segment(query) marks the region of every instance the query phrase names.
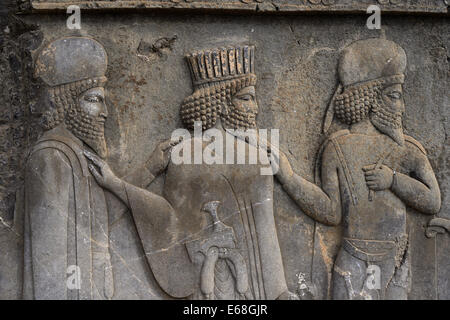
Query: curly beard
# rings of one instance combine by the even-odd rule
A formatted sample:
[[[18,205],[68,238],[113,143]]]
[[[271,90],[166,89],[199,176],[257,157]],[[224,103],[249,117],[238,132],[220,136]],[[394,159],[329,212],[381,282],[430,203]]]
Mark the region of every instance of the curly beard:
[[[350,125],[357,123],[365,119],[369,115],[370,121],[381,133],[385,134],[391,138],[397,143],[402,146],[404,143],[404,139],[402,125],[402,113],[394,110],[384,103],[381,94],[383,87],[392,84],[386,79],[378,79],[348,88],[341,94],[337,94],[334,104],[334,108],[335,116],[345,124]],[[404,76],[393,76],[394,83],[402,83]]]
[[[253,129],[257,128],[256,121],[256,114],[252,113],[246,113],[242,112],[233,106],[231,106],[228,113],[222,115],[225,126],[231,129],[238,129],[242,130]]]
[[[67,114],[66,119],[66,123],[67,127],[73,134],[84,142],[90,147],[102,158],[106,158],[108,152],[105,139],[104,132],[104,123],[105,119],[102,117],[96,117],[91,115],[87,113],[79,107],[74,108],[70,108]]]
[[[402,147],[404,144],[404,138],[402,124],[402,113],[398,112],[394,112],[390,110],[385,104],[378,99],[378,103],[372,109],[370,116],[371,123],[381,132],[385,134],[391,138]]]

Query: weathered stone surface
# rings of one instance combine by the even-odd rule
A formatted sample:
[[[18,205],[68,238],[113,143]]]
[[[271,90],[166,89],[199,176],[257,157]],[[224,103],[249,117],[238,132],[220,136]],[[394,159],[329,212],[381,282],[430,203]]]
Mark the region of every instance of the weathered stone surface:
[[[174,10],[195,9],[213,11],[276,12],[366,12],[368,6],[372,4],[377,4],[384,12],[409,12],[432,13],[447,13],[448,3],[444,0],[436,0],[438,1],[427,0],[415,1],[411,3],[407,1],[389,0],[380,0],[376,1],[366,0],[359,1],[353,0],[269,0],[209,0],[205,1],[187,0],[125,0],[111,1],[93,0],[87,1],[65,0],[29,0],[33,9],[38,10],[46,10],[63,9],[72,4],[78,5],[82,8],[98,10],[111,9],[131,9],[135,8],[144,9],[170,9]]]
[[[26,201],[20,198],[28,153],[38,139],[49,138],[37,124],[48,105],[37,93],[46,91],[46,86],[33,76],[35,64],[42,49],[61,36],[93,37],[104,49],[108,57],[104,89],[108,115],[104,132],[108,151],[107,162],[116,176],[129,183],[125,198],[122,188],[95,175],[111,176],[101,159],[90,156],[98,161],[97,173],[71,173],[56,175],[59,184],[69,177],[89,179],[93,194],[105,196],[104,200],[94,200],[95,217],[108,216],[97,227],[100,232],[87,238],[105,243],[111,262],[112,282],[102,275],[103,293],[86,293],[86,298],[137,299],[167,299],[192,295],[192,284],[197,299],[213,294],[216,299],[221,296],[198,277],[184,278],[197,250],[213,257],[216,253],[200,246],[193,237],[186,261],[176,254],[160,266],[148,254],[172,244],[184,243],[178,237],[185,232],[203,231],[201,239],[218,246],[231,235],[225,231],[223,240],[208,234],[221,231],[209,229],[212,217],[202,210],[205,201],[219,200],[218,217],[225,225],[234,229],[234,245],[226,244],[228,249],[242,248],[241,235],[233,223],[222,218],[237,212],[249,214],[248,205],[266,198],[274,200],[265,214],[273,215],[282,267],[275,267],[276,279],[288,286],[283,297],[327,299],[334,296],[332,268],[350,222],[339,226],[326,226],[310,218],[312,209],[303,202],[312,197],[321,198],[319,190],[312,187],[309,196],[296,197],[297,190],[306,190],[304,181],[278,176],[265,180],[255,173],[256,164],[245,170],[202,165],[198,170],[171,165],[163,171],[167,160],[166,145],[158,142],[169,138],[173,130],[185,127],[188,113],[179,113],[185,99],[208,82],[197,81],[184,57],[210,50],[212,60],[216,49],[254,47],[254,57],[247,70],[257,76],[256,83],[250,82],[242,88],[255,87],[239,94],[255,96],[259,111],[256,122],[259,128],[280,129],[280,149],[288,158],[296,175],[316,184],[315,165],[320,148],[329,135],[349,127],[335,117],[326,135],[322,130],[330,103],[339,83],[349,84],[373,79],[360,79],[370,61],[350,71],[350,80],[344,76],[341,56],[354,41],[380,37],[380,32],[366,29],[366,15],[236,15],[222,11],[220,15],[197,13],[178,13],[175,9],[197,7],[195,2],[167,3],[167,8],[175,8],[172,12],[82,14],[81,31],[67,31],[65,13],[13,16],[2,21],[0,67],[3,75],[0,99],[3,105],[0,122],[1,159],[4,163],[1,174],[0,277],[0,297],[4,299],[22,299],[22,256],[23,223],[17,214]],[[450,218],[449,177],[448,39],[449,29],[448,18],[436,16],[383,15],[382,24],[386,37],[402,48],[378,45],[382,52],[405,53],[407,61],[403,89],[405,106],[403,133],[417,139],[406,141],[418,157],[429,160],[431,167],[426,170],[428,176],[434,172],[440,188],[441,206],[438,215],[424,215],[423,211],[434,213],[433,209],[407,207],[405,229],[387,215],[381,228],[368,217],[369,226],[356,218],[354,236],[365,240],[387,240],[397,228],[408,234],[411,271],[410,299],[450,299],[449,240],[448,222]],[[396,165],[414,167],[395,141],[399,136],[391,132],[381,137],[387,144],[369,146],[370,153],[364,154],[363,141],[352,142],[343,153],[352,160],[381,156],[383,148],[392,143],[395,156],[384,164],[401,174],[406,173]],[[369,195],[362,169],[358,184],[366,204],[360,214],[373,214],[387,202],[394,201],[400,206],[404,201],[381,198],[379,190]],[[52,179],[61,155],[44,154],[42,160],[28,161],[28,173],[46,173],[43,179]],[[417,2],[407,10],[391,1],[392,11],[446,12],[446,2]],[[315,10],[352,12],[365,10],[366,4],[356,8],[305,2],[294,11]],[[215,266],[221,270],[212,279],[238,279],[223,249]],[[265,2],[236,3],[228,9],[250,10],[273,10],[273,5]],[[249,202],[236,209],[221,177],[225,177],[240,191],[237,198]],[[160,234],[165,228],[152,229],[147,226],[149,217],[159,222],[158,226],[179,227],[174,239],[166,239]],[[102,156],[102,144],[94,144],[84,136],[75,134],[76,140]],[[185,211],[193,216],[179,225],[162,217],[175,217]],[[164,275],[161,268],[171,266],[170,261],[180,263],[179,274]],[[275,234],[273,227],[247,234],[265,239]],[[36,297],[80,298],[70,290],[60,296],[57,291]],[[55,237],[65,236],[59,227],[40,225],[37,232],[48,228]],[[55,2],[48,7],[41,1],[32,1],[34,9],[56,8],[63,2]],[[71,140],[74,128],[69,125],[63,131],[53,132],[55,138],[65,134]],[[414,181],[431,188],[431,181],[420,175],[412,175]],[[162,196],[143,201],[150,194],[135,187],[145,187],[154,179],[148,190]],[[252,295],[229,289],[226,297],[243,295],[249,298],[257,298],[251,288]],[[90,95],[104,93],[81,90],[79,97],[93,103]],[[293,2],[273,2],[284,12]],[[224,281],[223,285],[236,289],[238,282]],[[51,193],[59,200],[63,191],[62,187]],[[145,1],[148,6],[163,6],[163,2]],[[64,267],[52,275],[68,276]],[[74,258],[69,250],[56,256]],[[67,203],[75,204],[77,200],[69,196]],[[349,62],[357,62],[358,56],[350,56]],[[342,299],[348,293],[342,283]],[[248,282],[252,281],[252,272],[248,271]],[[255,264],[246,262],[249,271]],[[217,78],[214,62],[211,70]],[[109,2],[117,7],[121,1]],[[79,227],[68,225],[78,233]],[[43,169],[34,170],[33,164]]]

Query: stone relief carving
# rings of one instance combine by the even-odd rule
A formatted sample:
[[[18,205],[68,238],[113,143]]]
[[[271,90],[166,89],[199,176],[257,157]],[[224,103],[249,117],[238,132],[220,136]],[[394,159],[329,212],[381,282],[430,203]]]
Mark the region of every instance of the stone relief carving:
[[[430,238],[434,237],[438,234],[442,234],[446,232],[450,232],[450,221],[449,219],[441,218],[435,218],[431,219],[428,225],[426,232],[426,236]]]
[[[24,298],[93,299],[110,299],[114,294],[114,280],[109,251],[108,210],[104,193],[111,192],[130,211],[151,270],[161,288],[173,298],[206,299],[299,299],[287,287],[274,216],[274,176],[259,173],[264,164],[175,164],[168,160],[172,151],[192,152],[199,144],[202,155],[209,146],[192,132],[198,123],[203,130],[214,129],[232,142],[233,158],[241,142],[247,150],[260,149],[239,132],[257,129],[255,50],[254,46],[232,46],[196,52],[187,56],[194,92],[183,101],[180,110],[181,121],[189,131],[182,139],[160,143],[143,167],[124,177],[117,177],[105,160],[108,152],[104,135],[104,123],[108,115],[104,93],[107,53],[100,43],[87,37],[70,37],[54,41],[41,51],[36,62],[36,73],[47,85],[49,109],[44,115],[42,123],[46,131],[29,153],[23,196],[24,232]],[[407,56],[401,46],[384,39],[369,39],[355,42],[344,50],[339,61],[339,85],[326,113],[323,130],[326,134],[334,118],[348,125],[349,129],[330,134],[319,151],[315,185],[295,173],[285,153],[267,142],[273,161],[275,176],[286,192],[304,213],[321,223],[332,226],[343,224],[344,236],[333,274],[333,299],[406,299],[410,274],[408,242],[406,227],[406,205],[426,214],[436,214],[440,208],[440,191],[424,147],[413,138],[403,134],[401,118],[405,110],[402,87]],[[79,266],[81,278],[81,290],[70,290],[66,284],[67,266]],[[368,287],[366,270],[372,265],[379,266],[381,273],[381,288]],[[145,186],[166,170],[162,197],[147,190]],[[447,220],[437,218],[430,221],[430,235],[449,228]],[[299,276],[299,284],[307,283],[303,275]],[[226,159],[229,148],[223,150]]]
[[[46,131],[31,150],[28,157],[25,178],[25,187],[19,202],[24,202],[23,211],[15,213],[24,216],[24,274],[23,297],[27,299],[109,299],[114,295],[113,272],[110,260],[108,221],[108,211],[103,190],[96,182],[89,171],[89,165],[84,154],[87,150],[103,158],[108,154],[104,134],[104,123],[108,115],[105,99],[104,86],[106,82],[107,55],[102,45],[93,39],[82,37],[70,37],[57,40],[51,43],[40,52],[36,62],[36,74],[45,82],[49,108],[42,117],[42,124]],[[161,156],[168,143],[160,145],[144,167],[131,174],[129,178],[146,173],[147,182],[151,181],[153,175],[147,170],[157,171],[159,166],[167,160]],[[72,285],[68,285],[67,272],[75,272]],[[141,177],[141,183],[146,183]]]
[[[349,125],[349,129],[332,133],[321,148],[316,175],[321,187],[307,181],[293,172],[286,158],[280,157],[280,178],[284,188],[308,215],[319,222],[329,225],[343,224],[343,238],[340,251],[334,264],[333,285],[333,299],[406,299],[408,290],[409,266],[408,237],[406,233],[406,205],[426,214],[437,214],[441,204],[439,187],[423,146],[413,138],[403,134],[401,119],[405,110],[402,87],[406,65],[406,55],[403,49],[393,42],[383,39],[369,39],[355,42],[344,49],[339,61],[339,85],[328,109],[323,130],[327,132],[333,117]],[[381,270],[381,282],[379,288],[368,287],[366,270],[371,265],[376,265]]]
[[[90,157],[102,170],[94,173],[100,184],[118,194],[128,194],[122,197],[132,212],[150,266],[160,286],[170,295],[177,298],[212,299],[297,299],[296,295],[288,291],[277,236],[273,212],[273,176],[260,175],[261,164],[179,164],[168,163],[163,195],[172,206],[166,216],[171,216],[170,233],[174,238],[163,248],[154,248],[155,235],[144,220],[152,219],[145,203],[147,191],[126,185],[126,192],[121,192],[120,185],[124,183],[115,178],[105,162],[97,157]],[[232,129],[256,129],[256,117],[258,110],[255,97],[256,82],[254,46],[222,48],[195,53],[187,57],[194,85],[194,93],[183,101],[180,113],[184,124],[189,129],[194,129],[194,122],[198,121],[203,130],[214,128],[227,139],[231,139],[233,146],[231,150],[236,155],[239,139],[244,139]],[[188,133],[181,147],[200,145],[202,154],[208,146],[201,139]],[[246,148],[256,148],[246,142]]]

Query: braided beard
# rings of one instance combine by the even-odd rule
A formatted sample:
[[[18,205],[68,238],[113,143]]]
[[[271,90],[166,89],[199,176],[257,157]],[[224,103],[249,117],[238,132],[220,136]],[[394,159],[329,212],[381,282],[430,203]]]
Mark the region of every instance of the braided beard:
[[[253,129],[257,128],[256,121],[256,114],[252,113],[246,113],[239,110],[233,106],[228,109],[231,111],[224,115],[222,115],[225,126],[228,128],[237,130],[238,129],[242,130]]]
[[[73,134],[84,142],[89,146],[102,158],[106,158],[108,152],[107,151],[106,141],[104,135],[104,117],[95,117],[87,113],[79,107],[74,108],[73,105],[69,110],[66,117],[66,123],[67,127]]]
[[[371,122],[378,130],[387,135],[391,138],[402,147],[404,144],[404,138],[402,124],[402,113],[398,112],[394,112],[389,109],[379,98],[376,106],[372,107],[372,111],[370,117]]]

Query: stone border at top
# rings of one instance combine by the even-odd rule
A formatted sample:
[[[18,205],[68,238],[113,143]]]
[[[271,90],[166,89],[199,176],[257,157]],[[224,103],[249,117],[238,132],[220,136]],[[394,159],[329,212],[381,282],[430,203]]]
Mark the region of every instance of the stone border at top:
[[[450,0],[16,0],[23,4],[27,2],[26,6],[33,11],[65,10],[70,5],[76,5],[85,10],[136,9],[140,10],[149,9],[195,10],[226,12],[275,12],[294,13],[309,12],[313,13],[326,12],[357,13],[365,13],[369,5],[379,5],[382,11],[386,13],[415,13],[444,14],[448,13],[448,8]]]

